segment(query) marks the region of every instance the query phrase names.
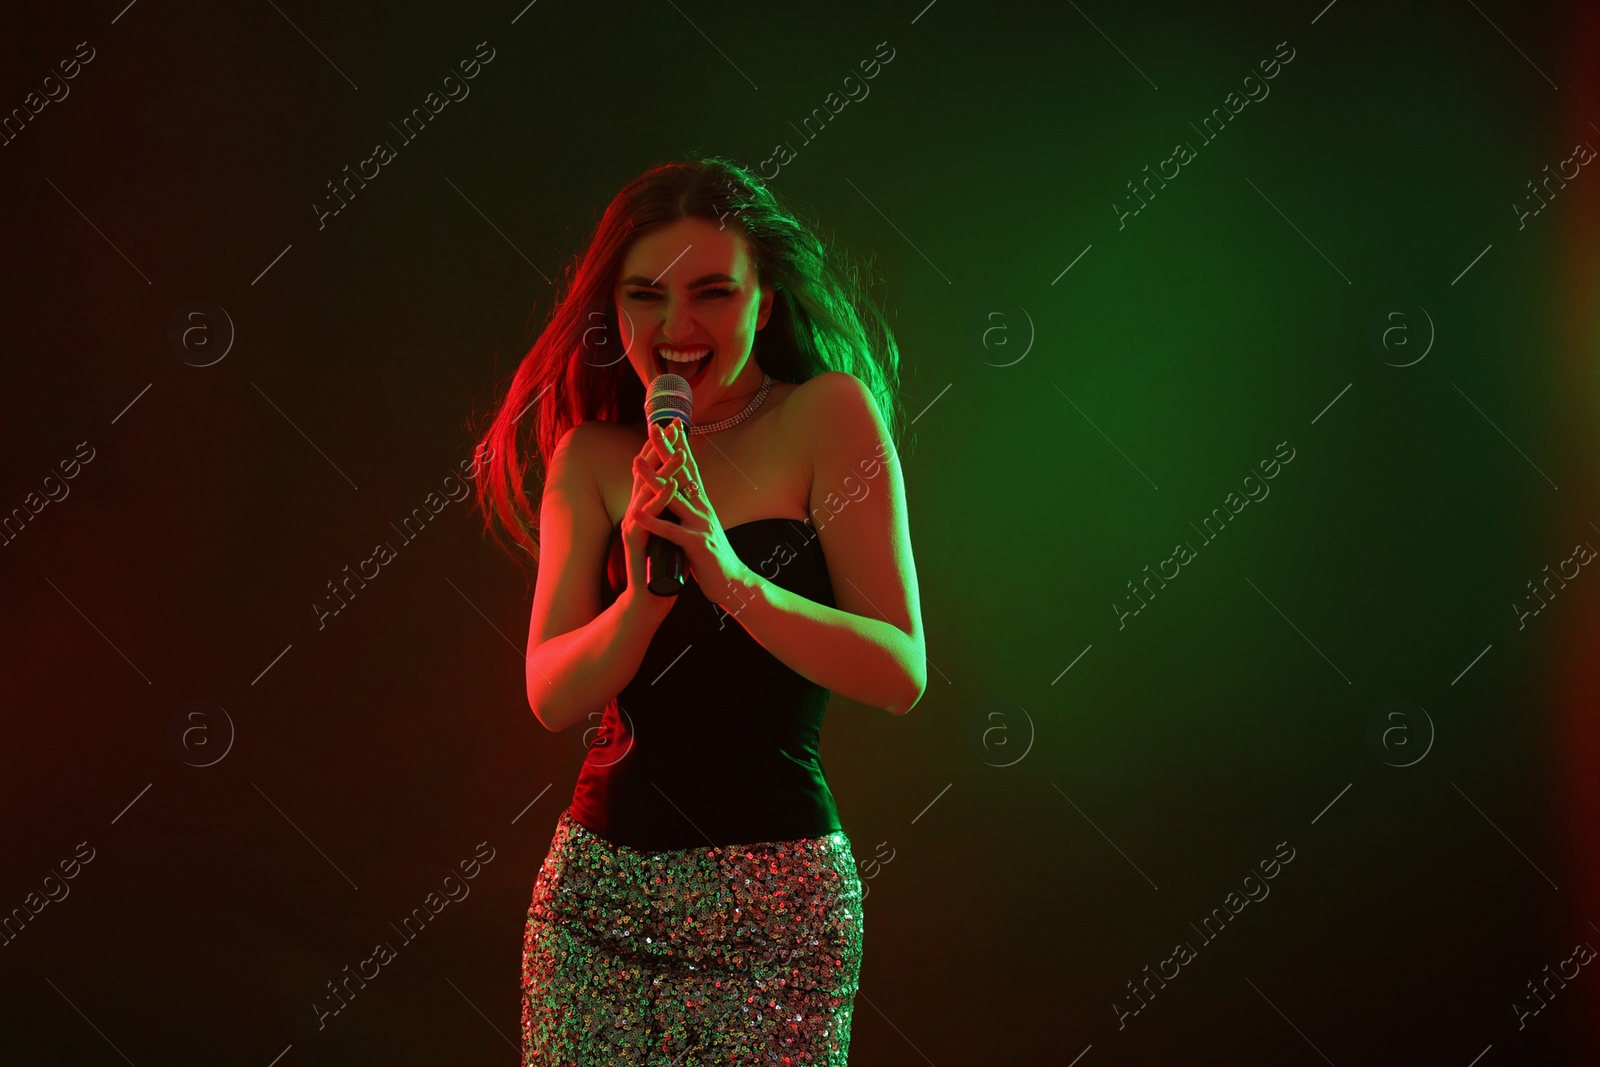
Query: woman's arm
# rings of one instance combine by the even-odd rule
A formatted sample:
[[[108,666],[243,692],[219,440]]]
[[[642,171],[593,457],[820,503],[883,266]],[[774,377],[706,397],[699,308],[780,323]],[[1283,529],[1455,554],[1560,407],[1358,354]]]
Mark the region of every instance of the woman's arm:
[[[587,624],[544,641],[527,655],[529,703],[537,718],[550,731],[560,731],[584,720],[588,714],[605,706],[634,677],[664,614],[639,600],[631,590],[626,590]],[[645,593],[649,601],[671,604],[671,600]]]
[[[675,600],[627,587],[610,606],[601,611],[599,584],[613,527],[586,457],[613,444],[602,437],[605,428],[583,422],[567,431],[552,456],[540,510],[540,556],[526,657],[527,697],[535,716],[550,731],[564,730],[607,704],[634,677],[655,632]]]
[[[925,684],[925,662],[920,634],[913,636],[886,621],[822,605],[752,573],[743,604],[732,604],[733,615],[765,649],[800,675],[829,690],[896,715],[904,715],[920,700]]]
[[[903,481],[897,456],[870,393],[858,379],[842,372],[827,372],[805,382],[783,407],[810,463],[811,512],[827,561],[836,607],[823,605],[785,589],[748,568],[724,606],[766,650],[808,680],[861,703],[901,716],[915,706],[925,689],[926,665],[917,578],[908,531]]]

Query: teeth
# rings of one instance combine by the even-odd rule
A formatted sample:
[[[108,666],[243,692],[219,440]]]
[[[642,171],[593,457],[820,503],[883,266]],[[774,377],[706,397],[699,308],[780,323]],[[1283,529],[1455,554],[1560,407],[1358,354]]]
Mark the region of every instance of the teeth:
[[[680,352],[665,348],[659,348],[656,353],[663,359],[674,362],[694,362],[710,354],[710,348],[704,348]]]

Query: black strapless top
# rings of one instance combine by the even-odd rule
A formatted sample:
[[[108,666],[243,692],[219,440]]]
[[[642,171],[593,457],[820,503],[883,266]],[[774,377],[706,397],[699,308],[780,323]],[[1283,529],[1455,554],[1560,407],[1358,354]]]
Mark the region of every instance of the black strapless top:
[[[796,673],[760,645],[733,616],[708,600],[691,577],[657,630],[633,679],[607,707],[578,779],[570,811],[574,820],[614,843],[648,852],[823,836],[842,829],[817,749],[829,691]],[[724,530],[734,551],[753,570],[775,584],[826,606],[836,606],[819,536],[809,521],[779,517],[753,520]],[[602,593],[614,600],[621,565],[620,529],[614,529],[610,574]]]

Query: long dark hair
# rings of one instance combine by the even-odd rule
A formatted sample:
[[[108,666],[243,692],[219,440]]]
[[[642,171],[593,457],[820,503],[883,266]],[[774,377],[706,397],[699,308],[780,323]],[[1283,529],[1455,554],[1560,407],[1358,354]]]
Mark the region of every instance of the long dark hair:
[[[631,243],[650,230],[688,217],[732,227],[747,239],[761,287],[776,293],[767,325],[754,336],[752,353],[760,368],[777,380],[797,384],[826,371],[849,372],[868,387],[898,451],[904,419],[899,394],[899,351],[885,315],[868,291],[873,282],[868,266],[832,250],[749,169],[722,157],[703,157],[656,166],[629,182],[608,205],[587,248],[566,268],[564,288],[540,334],[518,366],[475,448],[475,504],[488,530],[515,559],[519,548],[536,564],[539,552],[536,502],[554,449],[570,426],[589,420],[642,423],[645,389],[621,346],[613,294],[617,276]],[[528,464],[534,450],[539,461],[534,494],[530,492]]]

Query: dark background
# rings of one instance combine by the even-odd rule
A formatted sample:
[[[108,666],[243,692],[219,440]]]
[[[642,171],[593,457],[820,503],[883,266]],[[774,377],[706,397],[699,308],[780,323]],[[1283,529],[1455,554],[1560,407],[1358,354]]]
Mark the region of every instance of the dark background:
[[[1596,165],[1588,165],[1519,228],[1531,181],[1600,136],[1594,14],[1576,4],[977,5],[458,4],[112,3],[8,8],[0,20],[0,109],[19,107],[86,40],[95,57],[0,150],[5,216],[2,509],[71,490],[10,531],[0,552],[5,665],[0,753],[0,914],[21,907],[82,841],[95,857],[0,950],[0,1059],[12,1064],[516,1063],[522,924],[534,877],[580,766],[581,741],[543,730],[524,701],[529,582],[456,502],[405,545],[390,527],[446,482],[548,312],[557,280],[615,190],[648,166],[704,150],[760,167],[782,141],[794,152],[771,187],[883,273],[914,431],[901,445],[930,662],[925,698],[903,719],[835,697],[822,753],[870,892],[852,1064],[1580,1064],[1599,1058],[1600,974],[1588,965],[1520,1028],[1513,1004],[1582,942],[1600,946],[1595,648],[1600,581],[1586,566],[1534,617],[1530,583],[1600,535],[1596,490]],[[495,854],[477,879],[320,1031],[311,1005],[483,841]],[[389,130],[485,40],[496,56],[411,144]],[[1295,859],[1209,944],[1191,929],[1282,842]],[[1192,129],[1282,43],[1296,54],[1211,144]],[[311,204],[382,138],[399,154],[320,230]],[[320,629],[312,603],[383,539],[399,556]],[[796,129],[882,41],[895,57],[812,141]],[[1295,455],[1211,543],[1195,528],[1282,444]],[[1197,557],[1121,627],[1114,607],[1183,540]],[[1198,954],[1137,1016],[1126,986],[1182,939]],[[1197,155],[1137,216],[1127,184],[1182,139]],[[47,481],[84,441],[94,453],[70,481]]]

